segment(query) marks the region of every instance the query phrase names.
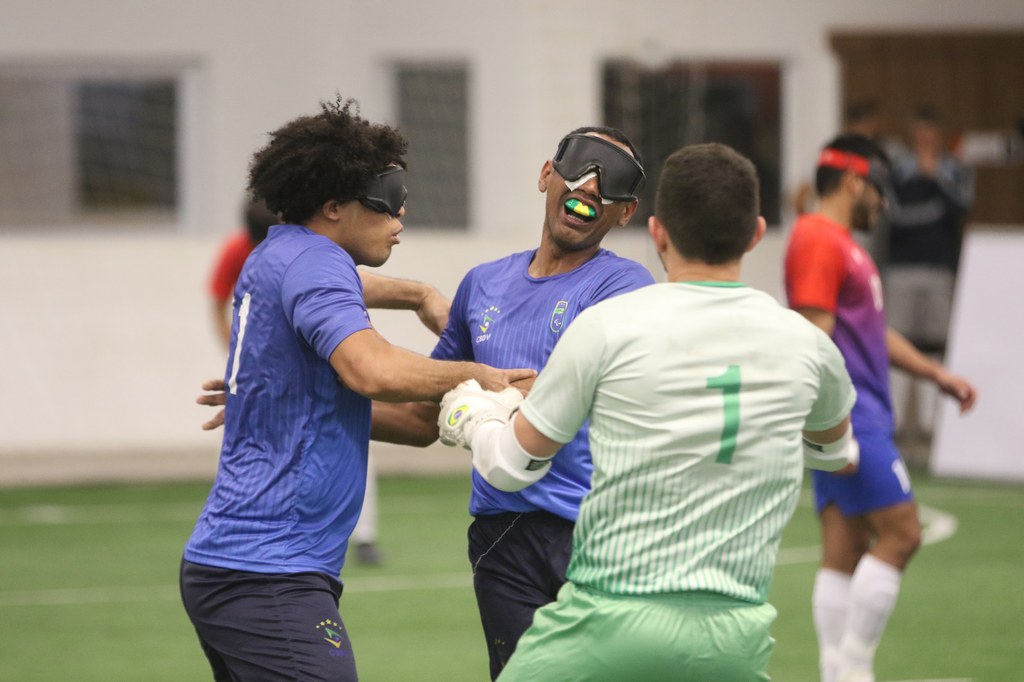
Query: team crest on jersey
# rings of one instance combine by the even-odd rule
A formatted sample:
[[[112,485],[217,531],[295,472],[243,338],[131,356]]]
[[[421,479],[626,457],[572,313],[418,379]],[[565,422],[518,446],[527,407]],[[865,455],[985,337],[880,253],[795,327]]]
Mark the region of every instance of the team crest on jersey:
[[[496,306],[490,306],[481,313],[481,318],[478,326],[481,334],[476,337],[476,343],[481,343],[489,339],[491,335],[491,326],[496,320],[501,311]]]
[[[564,318],[568,305],[568,301],[564,300],[560,300],[556,304],[552,312],[549,326],[552,332],[559,333],[564,325]]]

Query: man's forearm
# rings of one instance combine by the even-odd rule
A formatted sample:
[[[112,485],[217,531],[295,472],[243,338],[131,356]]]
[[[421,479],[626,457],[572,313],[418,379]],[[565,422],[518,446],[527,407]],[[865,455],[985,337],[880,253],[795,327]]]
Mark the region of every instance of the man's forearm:
[[[426,448],[438,439],[438,404],[430,402],[402,403],[389,403],[373,401],[371,439],[378,441]]]
[[[371,274],[360,269],[359,273],[362,280],[364,291],[364,302],[368,308],[400,309],[415,310],[435,288],[425,283]]]
[[[886,333],[886,342],[890,363],[897,368],[919,377],[934,380],[938,371],[942,369],[940,364],[923,354],[908,340],[896,330],[889,328]]]

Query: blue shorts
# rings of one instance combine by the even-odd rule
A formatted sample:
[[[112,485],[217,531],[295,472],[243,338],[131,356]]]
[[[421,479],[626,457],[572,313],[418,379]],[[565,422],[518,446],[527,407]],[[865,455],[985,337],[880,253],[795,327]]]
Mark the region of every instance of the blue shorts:
[[[914,500],[909,475],[890,432],[875,430],[866,430],[854,433],[860,447],[860,463],[857,473],[851,476],[844,476],[813,470],[812,477],[817,510],[819,514],[828,504],[836,504],[845,517],[860,516],[870,512]]]

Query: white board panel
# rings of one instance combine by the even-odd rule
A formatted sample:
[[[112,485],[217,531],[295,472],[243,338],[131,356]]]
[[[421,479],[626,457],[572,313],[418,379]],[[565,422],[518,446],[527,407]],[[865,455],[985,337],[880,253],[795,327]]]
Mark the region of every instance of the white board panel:
[[[946,363],[951,370],[968,378],[979,388],[979,402],[971,413],[961,416],[954,400],[943,399],[937,418],[930,467],[935,475],[1010,481],[1024,481],[1024,447],[1019,426],[1024,419],[1024,231],[971,232],[965,245],[954,305]]]

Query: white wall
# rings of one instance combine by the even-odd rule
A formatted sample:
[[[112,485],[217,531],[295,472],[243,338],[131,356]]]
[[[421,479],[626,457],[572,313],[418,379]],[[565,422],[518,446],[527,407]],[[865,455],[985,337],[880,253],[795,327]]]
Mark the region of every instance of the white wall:
[[[392,0],[386,3],[328,0],[288,3],[247,0],[109,0],[86,3],[6,0],[0,27],[0,68],[125,63],[185,68],[185,186],[180,225],[165,229],[0,231],[0,484],[20,465],[60,454],[36,472],[98,459],[102,453],[123,452],[125,462],[179,462],[199,451],[201,466],[210,467],[211,437],[195,426],[204,414],[191,401],[202,378],[220,375],[223,361],[210,327],[203,289],[211,256],[223,234],[234,228],[248,157],[265,142],[265,133],[337,93],[360,100],[365,116],[386,121],[393,111],[387,66],[397,60],[466,59],[471,72],[471,234],[409,232],[383,273],[435,282],[448,295],[469,265],[535,244],[540,230],[541,201],[534,184],[541,164],[564,131],[600,119],[599,63],[607,57],[630,56],[652,60],[674,57],[781,60],[784,65],[784,185],[791,186],[804,177],[820,143],[834,132],[838,118],[838,67],[828,47],[828,32],[837,29],[942,29],[955,30],[1024,28],[1024,4],[1018,0],[977,0],[966,17],[960,0],[865,0],[856,3],[818,0],[594,2],[521,0],[514,2]],[[782,236],[778,229],[754,255],[744,275],[747,282],[778,294]],[[424,351],[431,340],[409,319],[390,312],[375,319],[395,341]],[[622,235],[611,240],[612,249],[643,259],[657,271],[642,235]]]
[[[933,472],[939,475],[1024,483],[1024,451],[1013,425],[1021,414],[1021,387],[1024,383],[1024,363],[1020,359],[1024,341],[1024,318],[1020,314],[1020,292],[1024,286],[1024,272],[1019,268],[1024,256],[1024,231],[1018,229],[1011,232],[974,232],[965,245],[950,330],[948,363],[956,371],[971,379],[979,390],[979,402],[970,413],[961,416],[955,400],[942,399],[936,427],[931,465]]]

